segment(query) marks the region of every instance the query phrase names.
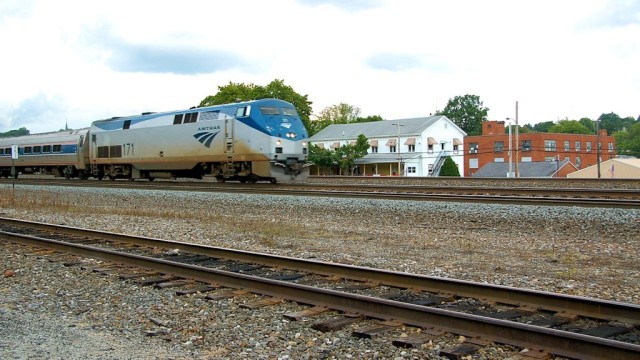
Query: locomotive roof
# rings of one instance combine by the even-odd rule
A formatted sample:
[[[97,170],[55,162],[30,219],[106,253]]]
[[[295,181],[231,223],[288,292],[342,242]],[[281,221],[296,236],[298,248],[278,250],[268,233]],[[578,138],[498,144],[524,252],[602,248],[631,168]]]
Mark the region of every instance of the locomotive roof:
[[[120,116],[94,121],[93,124],[102,123],[107,123],[113,121],[121,121],[134,118],[140,120],[152,119],[157,117],[177,114],[191,112],[203,112],[227,108],[239,107],[246,105],[251,105],[257,103],[282,103],[291,104],[283,100],[271,98],[267,98],[261,99],[240,102],[215,105],[204,107],[193,107],[188,109],[176,110],[161,112],[144,112],[139,115]]]

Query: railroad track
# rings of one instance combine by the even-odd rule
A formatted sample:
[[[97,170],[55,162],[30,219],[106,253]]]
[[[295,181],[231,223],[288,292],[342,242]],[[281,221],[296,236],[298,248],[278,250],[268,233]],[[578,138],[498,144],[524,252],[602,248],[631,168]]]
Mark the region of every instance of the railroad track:
[[[640,190],[636,189],[555,188],[541,187],[445,186],[354,184],[304,184],[300,185],[244,184],[223,184],[204,182],[154,181],[83,181],[48,179],[18,179],[18,184],[27,185],[39,185],[96,187],[139,188],[153,190],[175,190],[213,192],[230,192],[281,195],[367,198],[393,200],[434,201],[535,205],[633,208],[640,208]],[[12,180],[2,179],[0,183],[8,183]]]
[[[640,357],[640,306],[616,302],[441,278],[226,249],[45,224],[0,218],[0,239],[95,258],[145,269],[145,281],[163,286],[182,286],[181,293],[213,291],[222,287],[236,290],[225,294],[206,295],[211,299],[251,292],[269,297],[252,306],[258,307],[287,300],[312,306],[307,311],[285,315],[293,320],[331,310],[343,314],[334,319],[313,325],[320,331],[329,331],[362,318],[378,319],[382,321],[379,326],[359,331],[356,336],[371,337],[403,324],[422,328],[423,337],[400,340],[398,346],[415,346],[445,332],[466,336],[470,341],[461,345],[469,349],[490,342],[502,343],[536,350],[538,355],[546,353],[581,359],[630,359]],[[123,277],[137,276],[129,271]]]

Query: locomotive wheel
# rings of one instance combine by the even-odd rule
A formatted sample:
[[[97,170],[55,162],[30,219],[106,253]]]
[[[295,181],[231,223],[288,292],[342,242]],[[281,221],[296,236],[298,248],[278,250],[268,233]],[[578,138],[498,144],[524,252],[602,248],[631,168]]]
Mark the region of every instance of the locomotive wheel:
[[[149,177],[148,179],[150,182],[155,180],[155,178],[153,177]]]
[[[217,176],[216,179],[217,182],[220,183],[225,183],[226,179],[222,176]]]
[[[277,183],[277,180],[275,178],[271,178],[270,181],[270,183],[275,184]]]

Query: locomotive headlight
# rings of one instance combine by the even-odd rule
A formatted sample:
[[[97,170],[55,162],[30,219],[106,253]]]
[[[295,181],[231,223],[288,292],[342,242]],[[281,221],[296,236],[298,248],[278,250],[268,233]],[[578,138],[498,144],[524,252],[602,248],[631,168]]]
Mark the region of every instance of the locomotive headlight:
[[[292,139],[296,137],[296,134],[292,132],[288,132],[290,133],[286,133],[286,135],[287,137]]]
[[[305,140],[303,143],[302,141],[302,146],[305,147],[307,146],[307,142]]]
[[[282,141],[278,139],[276,142],[277,147],[278,146],[281,146],[282,145]]]

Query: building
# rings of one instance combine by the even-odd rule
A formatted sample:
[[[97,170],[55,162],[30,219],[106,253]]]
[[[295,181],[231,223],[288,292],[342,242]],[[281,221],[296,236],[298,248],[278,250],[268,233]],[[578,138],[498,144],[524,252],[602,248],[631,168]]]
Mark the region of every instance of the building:
[[[600,178],[621,179],[640,179],[640,159],[632,158],[615,158],[602,162],[600,165]],[[598,167],[597,164],[572,173],[567,176],[570,178],[598,178]]]
[[[600,130],[599,136],[595,135],[552,133],[519,133],[516,143],[515,133],[512,133],[510,146],[510,136],[506,132],[504,121],[484,121],[482,125],[482,135],[476,136],[467,136],[464,141],[467,149],[464,155],[465,172],[463,176],[470,176],[489,163],[496,162],[513,163],[512,174],[516,177],[516,165],[525,162],[558,161],[568,160],[579,170],[597,163],[597,152],[596,143],[600,142],[600,157],[602,162],[615,157],[615,138],[607,135],[606,130]]]
[[[354,174],[374,176],[399,175],[406,176],[437,176],[441,166],[447,156],[451,156],[462,174],[463,164],[463,140],[466,133],[445,116],[433,116],[429,117],[345,124],[333,124],[325,128],[310,138],[309,143],[325,149],[335,149],[347,144],[354,143],[361,134],[367,137],[370,146],[367,156],[356,161]],[[312,168],[311,175],[320,175],[319,169]]]
[[[519,171],[520,177],[533,178],[547,178],[566,177],[577,170],[574,164],[567,160],[561,160],[557,161],[527,162],[519,162]],[[500,162],[492,162],[488,163],[473,174],[473,177],[489,177],[493,178],[504,177],[508,177],[509,169],[508,163]]]

